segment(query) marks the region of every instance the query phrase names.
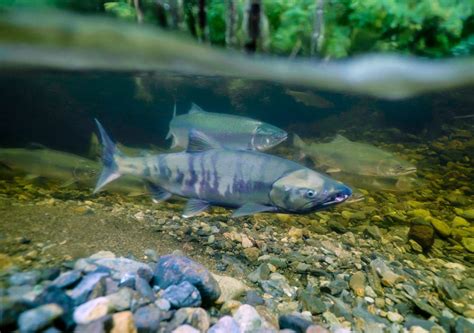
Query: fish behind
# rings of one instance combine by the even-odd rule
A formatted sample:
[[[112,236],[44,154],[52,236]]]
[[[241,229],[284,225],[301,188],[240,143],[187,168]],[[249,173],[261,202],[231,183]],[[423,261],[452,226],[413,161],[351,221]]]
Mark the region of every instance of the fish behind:
[[[176,115],[176,104],[174,108],[173,118],[170,123],[170,128],[166,138],[172,138],[172,143],[171,148],[179,147],[187,149],[189,132],[193,129],[204,134],[211,139],[220,143],[224,148],[254,150],[263,151],[267,150],[286,140],[287,136],[287,132],[275,126],[253,119],[245,117],[227,114],[215,113],[205,111],[194,103],[187,114]]]
[[[343,172],[357,175],[370,176],[397,177],[407,175],[416,172],[416,167],[409,162],[404,160],[389,152],[369,144],[351,141],[341,135],[337,135],[330,143],[313,143],[308,145],[300,138],[294,134],[293,144],[304,154],[311,158],[319,167],[324,169],[327,173],[332,173]]]
[[[139,157],[127,157],[120,152],[97,120],[103,147],[103,171],[97,183],[95,191],[123,175],[135,175],[147,180],[156,202],[168,200],[173,194],[189,199],[182,216],[189,217],[207,209],[212,205],[237,209],[232,216],[237,217],[263,212],[305,213],[342,203],[352,195],[352,190],[343,184],[292,161],[255,151],[226,149],[214,140],[192,129],[189,133],[188,147],[185,152],[151,155]]]

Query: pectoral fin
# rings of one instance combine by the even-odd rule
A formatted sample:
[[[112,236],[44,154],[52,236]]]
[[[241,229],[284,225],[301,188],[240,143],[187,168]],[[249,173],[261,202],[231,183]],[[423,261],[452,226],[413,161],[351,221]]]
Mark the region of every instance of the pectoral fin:
[[[188,200],[185,208],[183,212],[182,217],[186,218],[194,216],[206,210],[210,206],[209,202],[203,200],[197,199],[192,199]]]
[[[242,206],[233,212],[232,217],[237,218],[235,217],[240,217],[254,214],[264,212],[270,212],[278,210],[276,208],[272,206],[268,206],[255,203],[247,203]]]
[[[221,148],[221,145],[213,139],[209,137],[203,133],[192,128],[189,132],[189,136],[188,143],[187,152],[198,152],[205,151],[211,149]]]
[[[155,203],[159,203],[165,201],[170,198],[173,195],[158,185],[148,182],[146,183],[147,188],[151,193],[153,202]]]

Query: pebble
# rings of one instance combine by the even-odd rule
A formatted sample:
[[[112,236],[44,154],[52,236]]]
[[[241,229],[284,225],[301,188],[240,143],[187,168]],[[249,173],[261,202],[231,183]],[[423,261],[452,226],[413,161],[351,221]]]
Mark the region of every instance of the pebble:
[[[60,317],[63,313],[63,309],[59,305],[55,304],[46,304],[24,312],[19,316],[18,323],[19,328],[20,332],[36,332],[42,330],[47,327],[56,319]]]
[[[393,272],[385,263],[382,259],[376,259],[371,262],[371,265],[376,272],[377,272],[381,279],[382,284],[389,287],[393,287],[394,285],[402,280],[401,276]]]
[[[434,242],[434,230],[431,224],[428,223],[423,220],[419,221],[413,221],[410,227],[408,235],[409,239],[414,241],[420,245],[424,250],[429,250],[432,246]]]
[[[451,233],[451,228],[444,222],[438,219],[434,218],[430,218],[429,222],[430,221],[434,228],[440,235],[444,237],[448,237]]]
[[[221,276],[216,274],[212,274],[218,284],[221,291],[221,296],[214,302],[217,304],[222,304],[230,300],[234,300],[241,296],[245,291],[249,289],[244,283],[234,278],[226,276]]]
[[[52,284],[60,288],[69,288],[75,285],[82,278],[82,274],[81,271],[77,270],[71,270],[73,271],[64,272],[53,281]]]
[[[83,277],[79,284],[72,290],[70,296],[74,301],[77,306],[87,301],[92,293],[93,293],[95,289],[98,293],[102,287],[104,288],[103,292],[105,295],[105,277],[109,274],[105,273],[90,273]],[[103,284],[103,286],[100,285]]]
[[[135,311],[133,315],[134,317],[134,322],[138,332],[157,332],[160,325],[161,316],[161,312],[156,305],[152,304],[141,307]]]
[[[110,333],[137,333],[137,329],[135,325],[132,312],[128,311],[122,311],[124,312],[120,312],[113,314],[112,319],[113,325],[111,331],[110,329]]]
[[[259,267],[248,275],[248,279],[252,282],[256,283],[263,280],[267,280],[269,277],[271,272],[269,267],[267,263],[261,263]]]
[[[149,300],[153,302],[157,299],[156,298],[155,294],[148,281],[143,278],[138,276],[135,281],[135,290],[141,295]]]
[[[283,315],[281,316],[280,316],[278,321],[280,329],[289,329],[294,331],[298,333],[305,333],[308,327],[312,326],[312,322],[299,316],[293,315]]]
[[[217,300],[220,295],[220,289],[218,283],[207,269],[202,265],[184,256],[172,255],[161,256],[157,264],[155,271],[154,284],[163,289],[165,289],[172,285],[177,285],[185,281],[189,282],[198,289],[204,303],[211,303]]]
[[[173,333],[200,333],[200,331],[189,325],[182,325],[171,332]]]
[[[133,296],[135,292],[131,289],[127,287],[122,287],[124,288],[121,288],[116,292],[106,296],[106,297],[109,302],[110,307],[116,311],[124,311],[130,309],[131,304]]]
[[[201,332],[207,332],[210,326],[210,317],[204,309],[200,308],[182,308],[175,312],[175,313],[170,323],[169,322],[170,327],[176,327],[187,324],[190,325]]]
[[[261,328],[263,323],[262,319],[255,308],[246,304],[242,304],[237,310],[233,316],[234,320],[239,324],[240,329],[242,333],[252,333],[257,331]]]
[[[258,248],[254,247],[249,247],[251,248],[245,248],[243,251],[243,252],[245,256],[250,262],[254,262],[257,261],[260,255],[260,251]]]
[[[209,329],[207,333],[240,333],[241,331],[238,323],[230,316],[224,316],[219,319],[215,325],[214,325]]]
[[[392,322],[396,323],[400,323],[404,320],[403,316],[396,312],[389,311],[388,313],[387,311],[387,318]]]
[[[193,285],[187,281],[184,281],[177,285],[172,285],[165,289],[162,295],[162,297],[170,302],[171,306],[175,308],[192,307],[199,307],[202,302],[201,296],[199,290]]]
[[[462,241],[462,244],[469,252],[474,253],[474,238],[470,237],[463,237],[461,243]]]
[[[14,274],[10,276],[9,281],[10,284],[15,286],[28,285],[33,285],[37,283],[40,278],[40,273],[37,271],[25,271],[27,272],[22,272],[14,273]]]
[[[110,304],[109,300],[105,297],[100,297],[89,301],[83,304],[76,308],[73,315],[74,321],[78,324],[87,324],[108,314],[110,308]]]
[[[365,293],[365,283],[366,279],[364,273],[360,271],[358,271],[351,276],[349,284],[350,287],[353,291],[356,296],[360,297],[364,297]]]

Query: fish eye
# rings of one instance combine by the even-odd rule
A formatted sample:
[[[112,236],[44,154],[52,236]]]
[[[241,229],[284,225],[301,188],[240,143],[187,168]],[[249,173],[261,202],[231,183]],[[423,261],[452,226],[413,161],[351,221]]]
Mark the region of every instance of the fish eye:
[[[316,194],[315,191],[311,190],[307,190],[306,195],[306,197],[310,198],[314,198]]]

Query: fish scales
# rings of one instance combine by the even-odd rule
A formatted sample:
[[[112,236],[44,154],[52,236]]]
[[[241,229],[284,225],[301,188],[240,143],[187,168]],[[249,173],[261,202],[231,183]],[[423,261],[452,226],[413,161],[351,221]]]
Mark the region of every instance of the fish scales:
[[[127,171],[142,176],[147,176],[143,172],[148,169],[154,170],[149,178],[167,190],[182,196],[210,200],[224,205],[235,206],[251,201],[255,201],[263,204],[269,201],[267,193],[271,188],[272,183],[283,174],[301,168],[301,166],[293,162],[248,151],[235,152],[230,150],[209,150],[201,153],[176,153],[131,160],[126,163],[121,164]]]

